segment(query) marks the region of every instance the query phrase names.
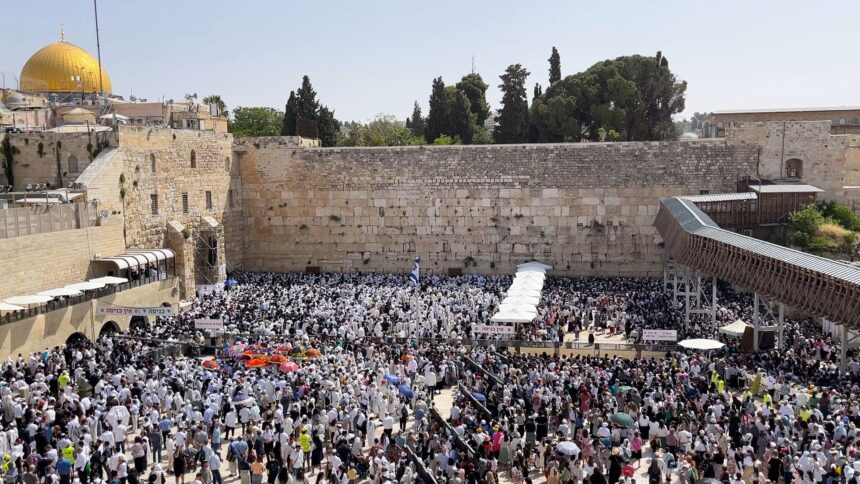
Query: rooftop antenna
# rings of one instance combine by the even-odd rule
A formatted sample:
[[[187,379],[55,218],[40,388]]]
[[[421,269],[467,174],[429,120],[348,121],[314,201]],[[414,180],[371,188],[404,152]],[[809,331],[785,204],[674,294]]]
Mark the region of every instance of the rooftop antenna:
[[[98,21],[97,0],[93,0],[94,8],[94,13],[96,33],[97,47],[97,57],[99,69],[99,92],[100,96],[103,96],[103,89],[102,68],[100,52],[100,45],[99,28]]]

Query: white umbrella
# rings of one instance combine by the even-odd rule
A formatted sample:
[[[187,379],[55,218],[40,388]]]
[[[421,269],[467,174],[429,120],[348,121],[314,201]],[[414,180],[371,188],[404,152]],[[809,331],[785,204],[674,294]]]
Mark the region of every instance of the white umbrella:
[[[739,319],[734,322],[728,325],[719,328],[719,332],[725,334],[736,337],[743,335],[747,327],[751,327],[743,321]]]
[[[95,283],[102,283],[106,285],[110,284],[112,285],[121,284],[129,281],[128,279],[119,277],[109,276],[104,276],[104,277],[93,279],[88,282]]]
[[[40,292],[36,294],[42,296],[59,297],[65,297],[76,296],[82,294],[80,291],[66,288],[56,288]]]
[[[82,282],[65,286],[66,289],[70,289],[80,291],[85,291],[99,289],[105,286],[105,283],[90,281]]]
[[[564,441],[559,443],[558,443],[556,448],[558,452],[566,455],[573,456],[580,454],[580,449],[574,442],[568,441]]]
[[[688,349],[705,350],[712,350],[719,349],[725,346],[725,344],[721,342],[715,340],[709,339],[688,339],[677,343],[681,346]]]
[[[12,305],[25,306],[43,304],[53,299],[54,298],[50,296],[36,295],[29,295],[27,296],[17,296],[5,299],[4,302]]]
[[[17,311],[26,309],[24,307],[6,303],[4,302],[0,302],[0,311]]]

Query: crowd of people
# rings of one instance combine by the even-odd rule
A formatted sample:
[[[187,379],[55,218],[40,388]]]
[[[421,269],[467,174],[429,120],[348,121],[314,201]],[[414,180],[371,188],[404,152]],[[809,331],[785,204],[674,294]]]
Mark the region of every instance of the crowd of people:
[[[670,353],[666,358],[629,360],[609,355],[570,356],[505,353],[503,340],[491,348],[462,346],[474,323],[485,323],[495,311],[512,279],[508,277],[425,277],[418,288],[396,275],[236,274],[236,285],[195,300],[179,316],[160,319],[137,331],[142,340],[116,333],[93,343],[82,339],[37,354],[9,356],[2,365],[0,445],[3,482],[73,482],[218,484],[236,479],[242,484],[306,482],[442,483],[561,482],[691,482],[710,477],[728,483],[855,483],[859,477],[860,367],[852,358],[848,373],[840,373],[833,343],[808,321],[789,320],[785,348],[749,354],[732,345],[718,352]],[[537,322],[519,336],[529,339],[552,338],[559,333],[600,330],[631,334],[648,327],[681,327],[681,313],[658,280],[639,278],[547,278]],[[164,341],[201,341],[192,321],[201,317],[223,319],[226,333],[208,356],[165,356]],[[751,304],[748,296],[721,289],[720,322],[748,316]],[[417,337],[438,337],[429,343]]]

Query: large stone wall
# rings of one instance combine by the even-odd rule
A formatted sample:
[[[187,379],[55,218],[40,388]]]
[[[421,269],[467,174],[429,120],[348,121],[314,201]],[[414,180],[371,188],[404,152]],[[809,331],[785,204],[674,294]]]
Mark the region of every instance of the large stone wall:
[[[0,279],[0,300],[13,296],[26,295],[75,283],[84,281],[93,276],[90,262],[94,257],[115,255],[124,252],[123,231],[121,220],[108,218],[104,221],[104,225],[82,229],[68,230],[4,239],[0,239],[0,271],[3,275]]]
[[[553,264],[559,273],[622,275],[659,273],[662,243],[652,224],[662,196],[734,191],[738,179],[757,171],[757,147],[745,143],[731,144],[721,141],[539,145],[306,149],[288,147],[268,139],[237,139],[234,148],[241,171],[244,216],[244,267],[249,270],[301,271],[312,265],[326,271],[362,271],[409,272],[413,256],[421,256],[424,270],[439,272],[460,268],[465,272],[512,273],[516,264],[534,258]]]

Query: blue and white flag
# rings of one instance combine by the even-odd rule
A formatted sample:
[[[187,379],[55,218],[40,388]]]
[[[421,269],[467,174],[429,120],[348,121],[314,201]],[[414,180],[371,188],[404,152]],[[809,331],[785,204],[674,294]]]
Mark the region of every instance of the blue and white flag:
[[[420,277],[420,259],[416,258],[414,266],[412,271],[409,277],[411,282],[416,285],[419,283]]]

